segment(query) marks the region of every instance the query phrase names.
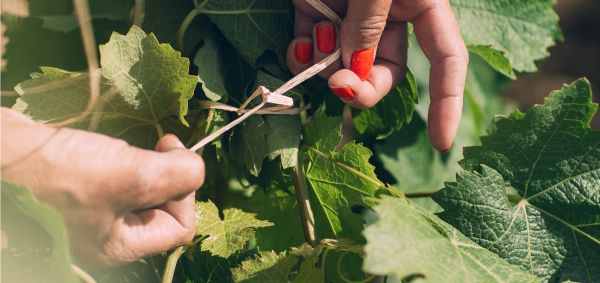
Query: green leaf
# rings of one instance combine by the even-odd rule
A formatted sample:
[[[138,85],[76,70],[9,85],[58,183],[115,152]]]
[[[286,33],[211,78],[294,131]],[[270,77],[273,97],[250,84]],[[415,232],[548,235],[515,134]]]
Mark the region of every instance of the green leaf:
[[[493,49],[491,46],[477,45],[469,45],[468,50],[473,53],[476,54],[484,60],[491,66],[496,70],[506,76],[512,79],[516,79],[516,76],[511,65],[509,60],[505,56],[504,52]]]
[[[555,0],[464,0],[450,0],[463,37],[468,46],[479,45],[486,45],[498,51],[492,58],[489,54],[483,58],[495,67],[499,65],[496,61],[502,51],[512,67],[518,72],[531,72],[536,70],[535,62],[548,56],[548,48],[555,44],[555,40],[563,38],[558,23],[558,17],[552,9]],[[504,64],[498,71],[506,71]]]
[[[192,2],[188,0],[145,0],[144,3],[145,11],[144,18],[143,29],[149,33],[153,33],[157,37],[159,41],[174,44],[178,30],[183,21],[186,16],[194,7]]]
[[[218,208],[211,202],[196,202],[196,235],[208,237],[201,242],[201,251],[209,251],[213,255],[225,258],[242,249],[247,241],[253,238],[255,233],[256,228],[273,226],[271,222],[256,219],[255,214],[243,212],[242,210],[234,208],[225,209],[223,212],[223,219],[220,218]]]
[[[434,198],[446,210],[440,216],[479,244],[511,262],[551,282],[569,279],[582,282],[600,281],[600,222],[600,132],[590,129],[589,122],[598,108],[593,102],[588,80],[580,79],[556,92],[551,93],[543,105],[534,107],[526,113],[515,111],[508,117],[500,118],[495,122],[488,135],[481,138],[482,146],[464,148],[465,159],[460,164],[469,172],[459,173],[456,182],[449,183]],[[507,197],[507,184],[511,189]]]
[[[159,44],[154,35],[147,35],[139,28],[133,27],[126,36],[114,34],[109,42],[100,48],[102,68],[101,96],[100,102],[103,107],[97,108],[93,114],[77,122],[73,127],[88,129],[91,119],[98,117],[98,132],[122,138],[134,145],[152,148],[159,135],[166,131],[179,133],[183,127],[171,116],[178,115],[180,121],[187,125],[183,117],[187,112],[187,101],[192,97],[196,83],[196,77],[188,75],[189,61],[182,57],[167,44]],[[21,96],[12,108],[23,112],[39,122],[54,122],[78,115],[85,109],[89,98],[89,81],[88,74],[74,73],[52,68],[42,68],[42,73],[32,74],[32,79],[21,83],[15,89]]]
[[[54,209],[46,204],[40,202],[25,188],[2,182],[1,186],[2,218],[2,280],[13,282],[80,282],[72,271],[70,253],[67,232],[62,216]]]
[[[278,254],[272,251],[267,252],[261,252],[252,259],[242,262],[240,266],[232,269],[234,279],[233,282],[237,282],[250,283],[254,282],[258,283],[269,282],[289,282],[289,276],[298,260],[296,256],[288,256],[284,253]]]
[[[234,254],[225,259],[217,256],[213,256],[208,252],[203,252],[198,249],[195,249],[191,255],[188,254],[180,259],[180,266],[184,271],[185,277],[192,282],[212,283],[233,282],[233,275],[231,270],[239,265],[244,261],[250,259],[256,254],[256,249]]]
[[[247,167],[252,175],[257,176],[260,174],[264,158],[268,157],[272,160],[280,156],[281,164],[284,169],[292,167],[297,164],[298,149],[300,143],[301,133],[301,125],[299,115],[266,115],[262,116],[254,115],[246,120],[235,130],[231,137],[231,142],[230,149],[232,153],[232,157]],[[252,91],[259,86],[264,86],[273,91],[284,83],[280,80],[266,73],[259,71],[256,78],[255,87]],[[296,97],[301,97],[301,95],[297,90],[293,90],[285,95]]]
[[[298,149],[301,137],[301,123],[299,115],[265,115],[264,118],[268,126],[268,131],[266,138],[269,154],[269,159],[274,160],[275,158],[280,157],[282,167],[285,169],[296,166],[298,158]],[[254,90],[260,86],[264,86],[273,91],[285,83],[285,82],[264,72],[260,71],[257,74]],[[284,95],[300,99],[302,98],[302,93],[296,89],[292,89]]]
[[[7,64],[2,70],[1,79],[2,90],[10,89],[20,82],[29,78],[29,74],[36,71],[39,66],[51,66],[71,70],[84,70],[87,66],[82,44],[81,34],[78,29],[67,32],[52,30],[44,27],[44,21],[38,17],[31,17],[21,18],[6,13],[2,13],[1,21],[7,28],[4,34],[7,39],[3,57]],[[131,24],[118,21],[108,21],[101,19],[93,20],[95,39],[102,44],[107,41],[113,31],[126,32]],[[42,1],[46,3],[53,3],[56,1]],[[68,13],[73,13],[71,8]],[[73,1],[67,1],[70,5]]]
[[[153,34],[148,35],[138,27],[133,26],[126,36],[115,33],[107,44],[100,46],[101,62],[103,75],[112,82],[112,84],[120,89],[121,94],[127,102],[136,106],[136,110],[147,114],[145,118],[153,121],[157,125],[161,118],[168,115],[177,114],[182,123],[187,125],[184,117],[187,113],[188,108],[187,101],[192,97],[197,81],[195,77],[188,74],[189,70],[189,60],[183,57],[168,44],[160,44]]]
[[[443,158],[442,154],[432,148],[428,138],[426,123],[418,116],[413,119],[413,122],[399,132],[392,135],[381,144],[375,144],[375,151],[383,166],[395,180],[394,187],[405,193],[431,193],[437,190],[443,186],[443,181],[454,175],[455,170],[458,166],[455,160],[447,160]],[[439,211],[439,206],[429,198],[417,198],[413,201],[432,211]]]
[[[365,110],[354,110],[353,121],[358,133],[369,136],[374,136],[378,139],[382,139],[386,138],[393,133],[400,130],[404,125],[410,123],[415,105],[418,101],[418,92],[416,82],[412,72],[408,69],[402,83],[388,93],[381,102],[369,109]]]
[[[252,0],[225,1],[219,0],[204,0],[202,1],[197,1],[197,9],[210,18],[222,32],[228,40],[240,53],[247,62],[254,65],[259,56],[268,50],[275,52],[281,60],[283,59],[287,46],[291,39],[292,20],[292,1]]]
[[[262,117],[255,115],[249,118],[242,123],[235,129],[230,138],[231,139],[230,144],[231,158],[241,163],[249,170],[252,175],[257,176],[260,174],[262,167],[263,160],[268,156],[269,150],[266,137],[269,132],[268,126]]]
[[[365,248],[366,256],[364,264],[365,271],[378,275],[392,275],[400,279],[413,276],[423,282],[539,282],[537,278],[508,263],[493,253],[477,245],[452,227],[431,214],[421,211],[406,200],[389,197],[383,197],[374,208],[378,218],[377,222],[367,227],[364,232],[367,242]]]
[[[194,58],[194,63],[198,68],[198,76],[199,80],[202,84],[202,88],[206,96],[210,99],[214,101],[220,100],[224,97],[229,96],[236,98],[241,98],[244,92],[251,73],[251,69],[242,59],[235,50],[212,24],[207,19],[201,19],[195,25],[200,26],[203,32],[202,36],[203,44],[198,50]]]
[[[360,235],[364,222],[362,217],[352,211],[353,207],[359,206],[369,208],[372,204],[372,199],[378,191],[386,186],[377,179],[374,170],[374,166],[369,163],[371,153],[369,149],[353,142],[348,143],[340,150],[336,152],[336,147],[341,137],[342,118],[332,118],[316,115],[305,130],[306,153],[307,161],[305,165],[306,177],[311,189],[309,192],[315,220],[315,228],[318,238],[335,238],[346,237],[354,239],[361,239]]]
[[[304,234],[297,204],[296,197],[288,192],[278,189],[265,192],[259,190],[255,191],[250,199],[244,201],[242,208],[246,211],[254,213],[261,219],[264,219],[274,224],[273,226],[260,229],[256,232],[255,240],[258,247],[262,250],[273,250],[278,252],[287,250],[291,246],[298,246],[305,242]]]

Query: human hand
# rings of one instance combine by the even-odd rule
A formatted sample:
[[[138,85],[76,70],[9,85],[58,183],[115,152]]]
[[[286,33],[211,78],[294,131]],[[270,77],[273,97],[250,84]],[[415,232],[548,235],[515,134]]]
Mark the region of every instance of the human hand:
[[[133,261],[139,258],[159,253],[191,241],[194,235],[195,227],[194,195],[204,180],[204,163],[198,155],[187,150],[174,135],[166,135],[156,144],[156,151],[144,150],[130,146],[124,141],[93,133],[70,129],[57,129],[35,123],[20,113],[2,107],[2,178],[7,181],[28,187],[36,197],[54,206],[63,216],[68,229],[71,246],[76,256],[87,264],[103,266]]]
[[[436,149],[445,152],[450,149],[458,127],[462,110],[462,98],[466,76],[468,60],[468,54],[448,0],[321,0],[344,19],[339,28],[304,0],[294,0],[295,10],[295,38],[289,45],[287,55],[287,63],[292,73],[297,74],[334,52],[337,48],[341,46],[342,60],[322,71],[319,75],[327,79],[332,92],[351,105],[358,108],[369,108],[379,102],[404,76],[407,57],[407,34],[406,21],[411,22],[418,41],[431,64],[430,79],[429,137],[432,144]]]

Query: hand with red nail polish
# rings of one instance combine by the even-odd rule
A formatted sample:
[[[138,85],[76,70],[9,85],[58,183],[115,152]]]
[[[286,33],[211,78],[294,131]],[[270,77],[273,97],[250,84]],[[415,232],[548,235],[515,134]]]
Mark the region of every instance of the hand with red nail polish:
[[[431,63],[430,76],[430,88],[431,103],[429,113],[429,135],[432,145],[441,152],[450,148],[457,131],[462,111],[462,98],[466,76],[468,60],[468,54],[448,0],[369,0],[321,0],[344,19],[339,26],[331,22],[304,0],[294,0],[295,10],[295,38],[288,49],[287,62],[292,73],[297,74],[323,59],[340,47],[343,56],[340,61],[330,66],[318,75],[327,79],[332,92],[345,102],[357,108],[368,108],[374,106],[394,87],[399,84],[406,70],[407,52],[407,22],[412,22],[418,42]],[[306,60],[307,52],[297,52],[299,44],[313,44],[312,60]]]

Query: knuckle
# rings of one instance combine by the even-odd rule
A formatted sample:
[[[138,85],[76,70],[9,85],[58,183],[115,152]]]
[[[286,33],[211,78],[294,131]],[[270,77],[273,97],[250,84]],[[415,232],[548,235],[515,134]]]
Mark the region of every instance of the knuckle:
[[[349,38],[356,46],[367,47],[372,47],[376,46],[384,30],[386,25],[387,15],[376,15],[355,21],[351,20],[346,21],[342,23],[341,29],[344,31],[343,34],[350,34],[353,36]]]

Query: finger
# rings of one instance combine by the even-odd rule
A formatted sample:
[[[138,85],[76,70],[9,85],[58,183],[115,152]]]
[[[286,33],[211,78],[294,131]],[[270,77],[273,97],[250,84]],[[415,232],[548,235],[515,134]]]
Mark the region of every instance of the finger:
[[[291,72],[295,75],[300,73],[312,65],[313,61],[313,43],[311,37],[301,36],[294,39],[290,44],[287,51],[286,57],[287,65]]]
[[[317,63],[334,53],[339,47],[339,33],[337,25],[330,21],[321,21],[315,25],[312,33],[313,41],[315,45],[314,52],[315,54],[313,63]],[[338,60],[319,73],[319,76],[326,79],[330,77],[334,72],[342,68],[341,61]]]
[[[180,199],[198,189],[204,183],[204,163],[201,157],[194,153],[182,148],[178,139],[172,135],[167,135],[159,141],[156,147],[159,150],[170,150],[166,152],[156,152],[144,150],[137,150],[130,165],[135,167],[134,174],[134,178],[137,178],[136,182],[137,188],[134,203],[137,207],[142,209],[155,207],[173,199]]]
[[[193,226],[188,223],[182,224],[179,219],[170,214],[170,213],[160,209],[149,209],[138,214],[128,213],[118,224],[115,233],[107,245],[107,257],[119,262],[129,262],[144,257],[160,253],[173,248],[190,242],[193,238],[195,232]],[[182,216],[188,221],[195,218],[194,205],[186,202],[179,202],[172,204],[177,207],[180,219]]]
[[[447,1],[435,1],[437,3],[423,9],[423,11],[412,20],[417,38],[421,47],[431,63],[430,78],[430,87],[431,103],[429,111],[429,135],[432,145],[437,149],[444,152],[450,149],[459,125],[462,109],[462,99],[466,77],[468,60],[468,54],[450,5]]]
[[[184,149],[185,147],[181,142],[175,135],[171,134],[166,134],[158,141],[155,147],[155,151],[161,152],[165,152],[169,151],[173,149]]]
[[[338,71],[329,78],[329,85],[333,93],[337,95],[344,101],[357,108],[370,108],[380,101],[392,88],[398,84],[404,75],[406,69],[407,35],[406,22],[389,22],[381,37],[381,43],[378,47],[377,58],[371,73],[364,82],[355,73],[346,69]]]
[[[381,36],[385,28],[388,15],[392,0],[373,0],[369,1],[359,0],[349,0],[347,13],[341,25],[341,40],[342,58],[343,66],[351,70],[362,80],[366,80],[372,69],[375,57],[375,52]]]
[[[311,37],[312,30],[315,23],[315,19],[309,16],[300,9],[296,8],[295,13],[294,34],[295,38],[288,46],[286,57],[286,62],[291,72],[295,75],[303,71],[311,65],[313,57],[313,45]]]

